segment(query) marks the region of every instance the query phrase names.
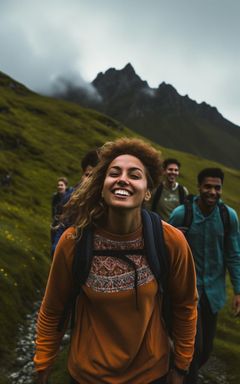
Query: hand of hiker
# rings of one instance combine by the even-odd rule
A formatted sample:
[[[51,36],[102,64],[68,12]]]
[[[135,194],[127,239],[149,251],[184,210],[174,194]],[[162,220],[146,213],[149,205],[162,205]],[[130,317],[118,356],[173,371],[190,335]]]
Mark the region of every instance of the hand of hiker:
[[[184,377],[185,376],[181,375],[173,369],[173,370],[170,371],[167,378],[167,384],[183,384],[184,378]]]
[[[232,306],[233,310],[235,316],[239,316],[240,314],[240,294],[236,294],[235,296],[234,294],[233,302]]]

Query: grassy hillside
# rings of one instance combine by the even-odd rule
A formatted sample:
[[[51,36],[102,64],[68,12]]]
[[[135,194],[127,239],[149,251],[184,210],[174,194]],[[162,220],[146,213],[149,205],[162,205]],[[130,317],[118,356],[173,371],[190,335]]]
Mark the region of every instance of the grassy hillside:
[[[7,367],[13,357],[12,352],[17,323],[22,319],[25,312],[30,309],[44,285],[49,265],[50,242],[49,237],[51,195],[55,190],[57,177],[64,175],[68,177],[72,185],[80,180],[80,161],[82,156],[86,151],[120,135],[131,135],[131,133],[109,118],[93,111],[88,111],[66,102],[60,102],[36,95],[21,85],[0,74],[0,182],[7,172],[11,174],[11,181],[10,186],[0,186],[0,211],[1,215],[0,232],[0,287],[1,295],[0,308],[0,359],[1,363],[0,372],[0,383],[2,374],[1,370]]]
[[[11,362],[15,360],[14,352],[15,338],[18,323],[22,321],[25,313],[30,310],[34,302],[41,294],[46,281],[50,260],[49,254],[50,246],[49,232],[50,220],[50,207],[51,195],[55,190],[56,178],[63,175],[68,177],[72,186],[80,179],[80,160],[83,154],[89,149],[100,145],[106,141],[121,136],[133,136],[134,134],[111,119],[94,111],[81,108],[73,104],[39,96],[31,92],[21,85],[0,73],[0,181],[8,171],[11,175],[11,182],[9,186],[0,186],[0,289],[1,293],[0,304],[0,384],[8,383],[4,375],[9,369]],[[186,154],[158,147],[165,157],[171,156],[178,157],[182,163],[182,181],[192,193],[196,192],[195,174],[202,168],[214,164],[202,159]],[[236,322],[231,317],[227,311],[224,315],[217,346],[220,354],[224,356],[228,353],[229,345],[233,345],[236,358],[239,353],[239,343],[234,337],[237,327]],[[224,196],[226,201],[239,211],[238,195],[240,172],[223,167],[226,173],[226,179]],[[231,344],[226,343],[226,334],[230,334],[231,329]]]

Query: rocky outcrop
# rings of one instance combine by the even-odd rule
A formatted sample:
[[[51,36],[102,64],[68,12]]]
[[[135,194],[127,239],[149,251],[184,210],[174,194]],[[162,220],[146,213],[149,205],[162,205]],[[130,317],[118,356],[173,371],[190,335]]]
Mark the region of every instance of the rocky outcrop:
[[[79,103],[84,106],[96,109],[118,120],[133,130],[163,146],[179,150],[222,163],[228,166],[239,169],[238,155],[240,144],[240,128],[223,117],[216,108],[204,102],[199,104],[187,95],[181,96],[173,86],[163,82],[156,88],[149,87],[148,83],[139,77],[129,62],[122,70],[111,68],[104,73],[100,72],[91,84],[99,98],[95,101],[83,97],[81,89],[75,89],[74,93],[66,92],[62,97]]]

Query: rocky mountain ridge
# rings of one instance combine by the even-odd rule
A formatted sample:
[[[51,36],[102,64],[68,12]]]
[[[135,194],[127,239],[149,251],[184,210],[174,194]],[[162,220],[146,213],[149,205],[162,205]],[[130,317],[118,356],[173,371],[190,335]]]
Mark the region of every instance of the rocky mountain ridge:
[[[118,120],[133,130],[163,146],[191,153],[203,157],[220,162],[228,166],[240,169],[238,155],[240,144],[240,127],[225,119],[218,110],[205,102],[198,103],[187,96],[181,96],[172,85],[162,82],[158,88],[152,88],[136,74],[133,66],[129,62],[121,71],[111,67],[105,73],[100,72],[91,84],[95,90],[96,98],[83,97],[84,90],[76,87],[72,93],[70,88],[66,89],[64,93],[55,96],[79,103],[83,106],[96,109]]]

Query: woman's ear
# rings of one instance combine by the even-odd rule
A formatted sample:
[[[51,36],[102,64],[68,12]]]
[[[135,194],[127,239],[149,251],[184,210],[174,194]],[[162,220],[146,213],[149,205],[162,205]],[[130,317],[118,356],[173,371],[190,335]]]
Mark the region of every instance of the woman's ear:
[[[149,201],[151,198],[151,192],[148,190],[147,189],[144,200],[147,201]]]

